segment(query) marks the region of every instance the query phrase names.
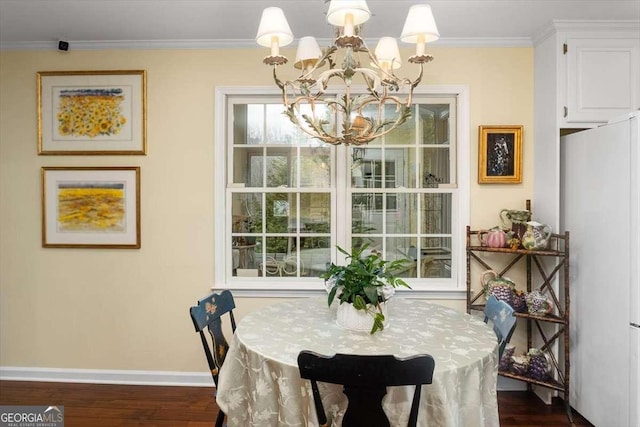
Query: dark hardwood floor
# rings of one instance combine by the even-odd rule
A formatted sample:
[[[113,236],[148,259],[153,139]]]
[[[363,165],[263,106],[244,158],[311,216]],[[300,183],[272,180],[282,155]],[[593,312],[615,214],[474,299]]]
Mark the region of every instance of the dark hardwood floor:
[[[40,382],[0,381],[0,405],[64,405],[65,427],[169,426],[174,427],[188,427],[213,426],[218,409],[214,401],[212,388],[188,387],[140,386]],[[500,419],[501,427],[517,426],[521,427],[546,426],[570,426],[564,407],[561,403],[550,405],[546,405],[533,394],[525,392],[498,392]],[[593,426],[574,412],[574,422],[577,427]]]

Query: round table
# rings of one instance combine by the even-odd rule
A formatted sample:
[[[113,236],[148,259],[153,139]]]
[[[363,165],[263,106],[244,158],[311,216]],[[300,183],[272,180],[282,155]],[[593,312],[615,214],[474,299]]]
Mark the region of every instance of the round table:
[[[433,384],[423,386],[418,422],[419,426],[446,426],[465,427],[499,426],[496,389],[498,357],[497,339],[492,329],[478,318],[440,305],[396,296],[388,302],[389,324],[385,330],[372,334],[343,329],[335,322],[337,301],[329,309],[326,297],[298,299],[265,307],[245,316],[238,326],[219,377],[217,403],[228,416],[228,426],[317,426],[309,382],[300,378],[296,358],[301,350],[310,350],[327,355],[338,353],[369,355],[374,354],[392,354],[399,358],[420,354],[430,354],[435,360]],[[393,426],[404,426],[407,422],[413,387],[390,387],[382,405]],[[321,392],[329,417],[340,421],[347,403],[339,385],[322,384]]]

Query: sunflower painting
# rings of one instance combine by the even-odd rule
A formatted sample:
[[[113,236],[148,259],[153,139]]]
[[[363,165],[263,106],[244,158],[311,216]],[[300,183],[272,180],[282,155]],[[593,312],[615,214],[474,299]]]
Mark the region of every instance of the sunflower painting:
[[[115,70],[113,71],[60,71],[38,72],[37,88],[38,98],[38,153],[42,155],[65,155],[69,154],[86,155],[146,154],[146,72],[142,70]]]
[[[122,88],[105,88],[101,89],[60,90],[57,118],[59,135],[66,136],[87,137],[92,138],[102,135],[106,136],[117,135],[127,120],[123,113],[124,94]]]

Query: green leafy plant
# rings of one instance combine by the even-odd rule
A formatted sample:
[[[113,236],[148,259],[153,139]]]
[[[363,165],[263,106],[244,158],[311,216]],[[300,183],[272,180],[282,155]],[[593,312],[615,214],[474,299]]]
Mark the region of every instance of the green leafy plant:
[[[396,274],[406,270],[411,261],[407,259],[401,259],[393,261],[386,261],[381,258],[381,254],[374,250],[367,251],[369,243],[352,249],[352,254],[337,246],[337,249],[347,257],[348,264],[344,265],[331,264],[327,271],[319,276],[325,280],[325,284],[328,294],[329,307],[337,296],[341,304],[350,302],[356,310],[363,310],[372,315],[373,319],[372,334],[379,330],[383,330],[385,318],[380,304],[391,298],[395,292],[395,288],[400,286],[410,288],[408,284],[400,278],[396,277]]]

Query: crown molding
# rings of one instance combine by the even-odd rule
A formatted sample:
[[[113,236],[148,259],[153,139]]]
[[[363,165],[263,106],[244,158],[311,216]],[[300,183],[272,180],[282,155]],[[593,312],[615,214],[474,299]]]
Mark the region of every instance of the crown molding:
[[[209,40],[116,40],[94,41],[78,41],[68,40],[70,51],[77,50],[143,50],[166,49],[186,50],[193,49],[241,49],[258,47],[254,40],[240,39],[211,39]],[[528,37],[519,37],[515,38],[442,38],[430,45],[435,46],[458,47],[532,47],[532,40]],[[0,41],[0,50],[7,51],[56,50],[59,42],[55,41],[22,41],[12,42]],[[330,45],[331,39],[319,39],[318,43],[322,46]]]
[[[554,20],[544,27],[532,37],[533,46],[537,46],[547,38],[560,31],[564,32],[579,33],[586,36],[605,33],[613,36],[618,35],[624,37],[640,37],[640,20]]]

